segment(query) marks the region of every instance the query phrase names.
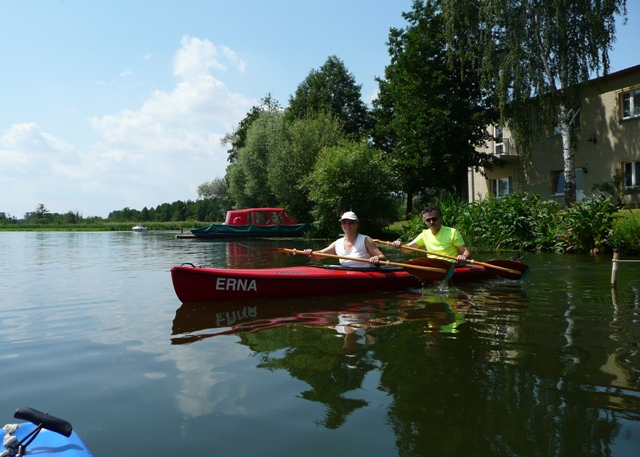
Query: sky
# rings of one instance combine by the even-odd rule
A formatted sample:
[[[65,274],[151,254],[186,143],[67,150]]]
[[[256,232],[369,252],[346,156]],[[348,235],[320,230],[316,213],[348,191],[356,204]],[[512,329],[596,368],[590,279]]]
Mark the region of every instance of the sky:
[[[406,27],[402,12],[411,10],[412,0],[41,0],[22,1],[0,0],[0,212],[20,218],[41,204],[52,213],[76,212],[85,217],[101,216],[127,207],[139,210],[178,200],[197,200],[197,186],[225,174],[228,147],[220,143],[225,134],[232,132],[250,109],[269,93],[284,106],[310,71],[321,67],[332,54],[341,59],[362,89],[363,100],[368,103],[376,96],[377,82],[389,61],[387,42],[390,27]],[[619,24],[611,62],[611,73],[640,64],[636,48],[640,29],[640,0],[628,0],[627,25]]]

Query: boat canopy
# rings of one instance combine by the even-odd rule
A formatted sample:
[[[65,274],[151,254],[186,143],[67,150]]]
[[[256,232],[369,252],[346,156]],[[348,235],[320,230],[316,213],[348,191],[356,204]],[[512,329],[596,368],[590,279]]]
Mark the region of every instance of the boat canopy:
[[[244,226],[249,225],[260,226],[283,225],[296,225],[299,223],[283,208],[248,208],[250,209],[234,210],[228,211],[226,215],[225,224],[231,226]]]

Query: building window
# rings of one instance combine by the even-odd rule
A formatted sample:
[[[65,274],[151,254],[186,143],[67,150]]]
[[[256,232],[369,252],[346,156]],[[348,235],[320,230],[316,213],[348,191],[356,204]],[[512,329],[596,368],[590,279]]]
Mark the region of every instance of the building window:
[[[631,91],[625,92],[621,94],[621,106],[622,110],[621,114],[623,119],[629,119],[633,118],[640,117],[640,89],[636,89]]]
[[[581,114],[579,111],[573,118],[573,120],[570,126],[574,131],[578,131],[581,130],[580,123],[581,125]],[[556,135],[560,135],[561,131],[560,130],[560,126],[556,125],[554,128],[553,134]]]
[[[490,179],[491,194],[497,198],[500,198],[513,193],[512,182],[512,177],[508,177],[504,178]]]
[[[505,154],[504,153],[504,139],[503,130],[500,126],[495,126],[494,129],[494,154],[499,155]]]
[[[552,196],[563,196],[565,183],[564,170],[553,170],[551,179],[552,181]],[[579,168],[574,170],[575,175],[576,187],[576,193],[582,195],[583,193],[583,172],[581,168]]]
[[[623,163],[623,167],[625,179],[625,187],[627,188],[640,187],[640,161],[635,161],[633,162],[627,162]]]

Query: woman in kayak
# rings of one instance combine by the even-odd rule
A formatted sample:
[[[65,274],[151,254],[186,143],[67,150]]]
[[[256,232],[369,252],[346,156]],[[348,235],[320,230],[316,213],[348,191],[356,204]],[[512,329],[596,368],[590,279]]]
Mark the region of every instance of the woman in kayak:
[[[454,228],[442,225],[442,214],[440,209],[436,207],[429,207],[422,211],[423,219],[428,228],[421,233],[412,241],[404,246],[413,247],[418,247],[437,254],[444,254],[456,258],[457,263],[464,263],[471,255],[460,233]],[[400,240],[396,240],[393,244],[395,248],[402,250],[402,244]]]
[[[368,259],[371,267],[375,266],[381,261],[386,261],[386,258],[370,237],[358,233],[358,217],[354,212],[348,211],[343,214],[339,220],[341,224],[345,236],[335,241],[330,245],[320,251],[320,253]],[[357,261],[344,259],[340,259],[341,265],[348,267],[362,267],[364,263]],[[312,250],[307,248],[304,253],[313,259]]]

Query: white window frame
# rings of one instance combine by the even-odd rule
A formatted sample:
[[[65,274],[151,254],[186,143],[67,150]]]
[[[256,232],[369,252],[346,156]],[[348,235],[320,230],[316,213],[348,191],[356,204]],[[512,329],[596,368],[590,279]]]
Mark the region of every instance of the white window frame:
[[[502,155],[505,153],[504,140],[504,134],[503,129],[499,126],[494,126],[494,154],[498,155]]]
[[[513,193],[512,177],[505,177],[501,178],[496,178],[490,179],[490,191],[493,196],[497,198],[501,198],[508,195]]]
[[[623,92],[620,95],[620,111],[621,119],[624,120],[636,118],[640,117],[640,88],[635,89]]]
[[[564,176],[564,170],[552,170],[551,175],[551,196],[564,196],[564,185],[565,181]],[[583,193],[583,171],[581,167],[574,169],[576,184],[576,194]]]
[[[575,131],[580,131],[581,129],[581,112],[579,112],[574,116],[572,124],[569,126]],[[554,128],[553,135],[560,135],[560,127],[561,126],[557,125]]]
[[[625,188],[640,188],[640,161],[630,161],[622,163],[623,171],[625,182]]]

